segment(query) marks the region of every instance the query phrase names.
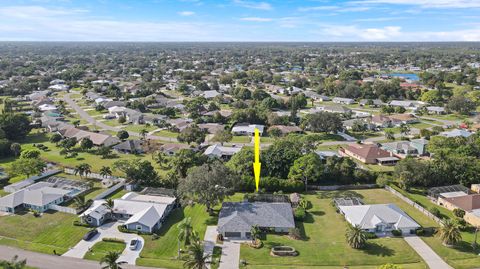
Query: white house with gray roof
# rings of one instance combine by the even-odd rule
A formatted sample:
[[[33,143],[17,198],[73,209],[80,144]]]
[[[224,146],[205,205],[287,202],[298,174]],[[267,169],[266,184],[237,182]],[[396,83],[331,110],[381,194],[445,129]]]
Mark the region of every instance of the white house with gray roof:
[[[257,226],[261,229],[272,229],[276,232],[281,233],[287,233],[290,228],[295,228],[295,225],[292,208],[290,203],[276,203],[256,202],[252,203],[248,202],[226,202],[222,204],[222,208],[219,214],[219,217],[217,229],[218,233],[227,238],[249,238],[251,234],[250,231],[253,226]]]
[[[358,226],[364,231],[376,233],[383,233],[390,232],[393,230],[398,230],[402,232],[402,234],[408,234],[412,233],[421,226],[417,223],[404,212],[394,204],[376,204],[372,205],[365,205],[343,206],[338,207],[341,214],[343,214],[347,222],[348,222],[353,226]]]
[[[265,126],[264,125],[246,124],[236,124],[232,129],[232,133],[236,135],[246,135],[253,136],[256,128],[259,130],[259,134],[262,135],[264,131]]]
[[[204,155],[211,157],[224,158],[229,158],[240,151],[243,147],[228,147],[216,144],[210,146],[205,150]]]

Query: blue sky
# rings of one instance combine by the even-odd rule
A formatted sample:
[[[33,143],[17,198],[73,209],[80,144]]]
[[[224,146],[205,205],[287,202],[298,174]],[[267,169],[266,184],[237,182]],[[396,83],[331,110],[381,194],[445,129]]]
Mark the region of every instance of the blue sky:
[[[321,41],[480,41],[480,0],[344,0],[340,1],[322,0],[264,0],[260,1],[246,0],[80,0],[0,0],[0,40],[69,41]]]

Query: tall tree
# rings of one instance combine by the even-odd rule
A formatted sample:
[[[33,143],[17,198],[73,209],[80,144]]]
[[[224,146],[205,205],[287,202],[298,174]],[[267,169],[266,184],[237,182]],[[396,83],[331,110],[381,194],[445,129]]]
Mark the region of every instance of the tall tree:
[[[17,157],[20,155],[21,149],[21,145],[18,143],[12,143],[10,147],[10,149],[16,158]]]
[[[208,259],[212,256],[204,253],[204,248],[202,243],[197,241],[196,241],[187,247],[187,256],[185,257],[184,268],[191,269],[207,269]]]
[[[206,136],[206,132],[201,129],[196,125],[193,125],[186,128],[181,132],[177,138],[179,142],[185,142],[189,144],[193,142],[200,144],[204,142]]]
[[[101,268],[103,269],[122,269],[117,261],[121,255],[121,253],[116,251],[108,251],[100,260],[100,265],[106,264]]]
[[[100,170],[100,173],[99,174],[103,177],[111,176],[112,175],[112,171],[110,167],[106,166],[102,166]]]
[[[290,179],[303,181],[305,187],[305,191],[308,191],[308,182],[314,182],[318,181],[321,177],[323,173],[323,165],[319,156],[315,153],[310,153],[303,156],[294,161],[294,165],[290,168],[289,177]]]
[[[74,174],[76,175],[78,174],[82,179],[85,175],[86,176],[91,173],[91,165],[87,163],[83,163],[76,166],[75,166],[74,170]]]
[[[32,128],[30,121],[26,114],[3,113],[5,114],[0,114],[0,129],[2,129],[4,133],[6,138],[10,140],[16,141],[24,139],[31,130]]]
[[[438,230],[438,234],[444,245],[450,246],[454,245],[462,240],[462,236],[459,228],[457,224],[453,221],[449,219],[445,219],[439,228]]]
[[[201,166],[192,168],[188,173],[187,177],[180,179],[178,189],[177,191],[180,197],[185,201],[191,200],[206,206],[207,212],[212,213],[212,207],[225,200],[224,199],[228,196],[233,194],[235,190],[238,178],[234,173],[220,162],[216,161],[211,164],[205,164]]]
[[[190,244],[192,235],[193,229],[191,222],[191,217],[186,217],[188,218],[183,219],[183,221],[178,224],[177,227],[179,229],[178,240],[184,244],[185,246]]]
[[[150,162],[146,160],[119,160],[121,161],[116,161],[113,165],[114,168],[119,170],[125,174],[126,178],[134,183],[147,186],[154,186],[159,183],[158,179],[158,175],[154,168]]]
[[[358,226],[350,226],[347,230],[346,235],[347,242],[352,248],[356,249],[360,249],[364,247],[366,243],[367,239],[365,232]]]

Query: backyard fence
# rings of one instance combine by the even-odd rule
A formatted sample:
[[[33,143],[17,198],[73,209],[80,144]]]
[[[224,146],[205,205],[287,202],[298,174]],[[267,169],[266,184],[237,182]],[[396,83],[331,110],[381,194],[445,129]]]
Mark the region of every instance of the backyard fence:
[[[416,203],[410,199],[406,197],[402,194],[389,186],[385,186],[385,189],[389,191],[404,201],[418,210],[427,216],[432,219],[436,222],[440,224],[442,224],[442,220],[436,216],[434,215],[422,206]]]
[[[77,210],[73,208],[67,207],[56,205],[51,205],[48,207],[52,210],[53,210],[65,213],[74,214],[76,215],[78,212]]]
[[[105,191],[96,196],[93,200],[97,200],[104,199],[106,197],[107,197],[118,190],[124,187],[125,186],[125,182],[123,181],[111,187]]]
[[[124,181],[125,179],[120,177],[112,176],[103,176],[97,173],[90,173],[86,175],[85,176],[85,177],[95,179],[102,180],[106,179],[110,179],[116,181]],[[64,172],[67,174],[75,175],[75,169],[69,168],[64,168]]]
[[[379,187],[375,184],[363,184],[359,185],[334,185],[328,186],[312,185],[308,185],[308,189],[313,190],[327,191],[342,190],[362,189],[368,189],[375,188]]]

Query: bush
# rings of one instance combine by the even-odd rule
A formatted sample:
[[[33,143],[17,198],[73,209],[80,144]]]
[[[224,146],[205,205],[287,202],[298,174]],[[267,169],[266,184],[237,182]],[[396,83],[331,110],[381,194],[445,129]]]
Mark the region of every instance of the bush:
[[[419,230],[418,228],[415,232],[416,235],[419,236],[424,236],[425,234],[425,229],[424,231],[421,227]]]
[[[263,190],[267,192],[276,192],[281,191],[285,193],[300,192],[304,192],[304,186],[303,182],[299,181],[283,179],[272,177],[263,177],[260,185]],[[255,190],[255,184],[254,180],[250,177],[244,176],[240,185],[239,190],[248,192]]]
[[[463,218],[465,214],[465,211],[461,209],[457,208],[456,207],[453,211],[453,213],[456,217],[461,218]]]
[[[392,235],[397,236],[401,236],[402,234],[403,233],[399,230],[392,230],[391,234],[392,232]]]
[[[103,238],[102,241],[107,242],[120,243],[124,243],[126,242],[122,239],[116,238],[111,238],[105,237],[107,238]]]
[[[123,233],[128,233],[142,235],[152,235],[152,233],[143,232],[139,231],[132,231],[127,229],[125,225],[120,225],[119,227],[118,225],[118,230]]]
[[[73,225],[76,226],[91,228],[92,227],[91,225],[87,223],[83,223],[78,220],[74,220],[76,221],[73,221]]]
[[[375,234],[376,233],[371,232],[367,232],[365,233],[367,240],[370,239],[375,239],[379,237]]]
[[[297,228],[290,228],[289,231],[289,236],[294,239],[296,240],[300,240],[301,238],[301,234],[299,229]]]
[[[306,211],[302,208],[296,208],[294,212],[294,219],[298,221],[303,221],[305,219],[306,215]]]
[[[434,207],[431,207],[429,211],[435,216],[440,218],[441,216],[440,210],[438,208]]]

